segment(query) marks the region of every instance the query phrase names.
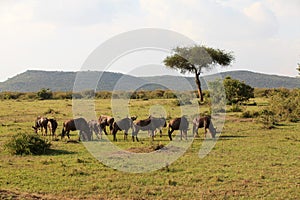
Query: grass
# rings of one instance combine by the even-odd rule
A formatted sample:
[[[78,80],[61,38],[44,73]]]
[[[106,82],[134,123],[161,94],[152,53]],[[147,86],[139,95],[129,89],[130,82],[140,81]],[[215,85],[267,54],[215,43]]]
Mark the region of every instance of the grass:
[[[157,171],[137,174],[120,172],[103,165],[90,154],[82,143],[67,143],[61,140],[52,142],[51,150],[47,155],[33,156],[12,156],[3,150],[3,143],[16,132],[32,132],[31,127],[36,116],[42,115],[50,109],[58,112],[50,113],[51,117],[55,117],[59,123],[58,133],[60,133],[63,120],[72,118],[72,100],[26,101],[20,101],[9,100],[0,102],[0,198],[10,199],[16,197],[30,199],[38,198],[51,199],[100,199],[237,199],[300,199],[300,193],[300,123],[286,123],[271,130],[261,129],[262,125],[250,120],[239,119],[239,113],[228,113],[223,131],[213,150],[207,156],[201,159],[197,156],[203,140],[203,130],[201,130],[200,138],[196,138],[185,154],[176,161]],[[141,119],[148,116],[150,108],[154,105],[163,105],[164,111],[171,117],[176,117],[180,112],[180,107],[175,107],[167,100],[135,100],[130,102],[130,114],[137,115]],[[118,142],[114,143],[122,148],[136,150],[151,147],[148,138],[142,138],[140,142],[123,141],[123,134],[118,133]],[[96,114],[111,114],[110,100],[96,100]],[[165,129],[162,138],[155,137],[154,145],[169,143]],[[72,132],[71,138],[76,139],[76,132]],[[260,109],[259,107],[251,106],[251,110]],[[206,106],[200,111],[209,110]],[[186,106],[186,111],[193,108]]]

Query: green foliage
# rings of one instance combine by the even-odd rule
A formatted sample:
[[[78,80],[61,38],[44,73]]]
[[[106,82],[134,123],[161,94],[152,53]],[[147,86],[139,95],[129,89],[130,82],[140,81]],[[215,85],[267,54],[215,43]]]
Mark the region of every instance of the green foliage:
[[[53,99],[72,99],[72,92],[53,92]]]
[[[257,97],[269,97],[273,90],[274,89],[259,88],[255,88],[254,91],[254,96]]]
[[[299,63],[297,69],[299,74],[300,76],[300,65]]]
[[[37,97],[41,100],[43,100],[52,99],[53,95],[52,91],[48,88],[49,89],[42,88],[41,90],[37,92]]]
[[[275,89],[272,93],[269,100],[270,104],[270,109],[274,114],[277,120],[280,121],[284,121],[288,120],[292,122],[296,122],[300,120],[300,89],[289,90],[284,88],[280,88],[282,89]]]
[[[168,56],[164,59],[164,64],[168,67],[178,70],[182,73],[190,72],[193,73],[202,73],[203,69],[212,67],[216,64],[223,66],[228,66],[234,59],[232,52],[228,53],[223,50],[210,48],[208,47],[195,45],[191,47],[178,47],[174,49],[174,55]]]
[[[208,47],[195,45],[191,47],[178,47],[174,49],[174,55],[168,56],[164,59],[164,64],[168,67],[172,69],[178,70],[182,73],[190,72],[195,74],[195,79],[198,91],[199,96],[201,101],[203,101],[203,96],[201,87],[201,83],[199,77],[201,73],[202,73],[204,69],[209,69],[217,64],[223,66],[228,66],[234,59],[232,52],[228,53],[223,50],[210,48]]]
[[[229,112],[242,112],[243,110],[241,107],[241,105],[237,103],[236,104],[232,103],[232,105],[230,109],[229,108]]]
[[[271,111],[267,109],[264,109],[260,112],[259,117],[259,121],[263,124],[264,128],[268,128],[269,129],[273,128],[276,122],[274,113]]]
[[[36,155],[45,154],[46,151],[50,148],[51,144],[51,143],[41,138],[36,134],[19,133],[12,136],[4,145],[5,149],[12,154],[17,155]]]
[[[229,104],[236,104],[240,102],[248,101],[250,98],[254,98],[254,88],[248,85],[243,82],[238,81],[240,80],[231,79],[231,77],[226,77],[223,82],[225,89],[226,97]]]
[[[101,92],[96,92],[95,97],[95,98],[102,99],[111,99],[112,97],[112,92],[108,91],[99,91]],[[116,93],[114,93],[115,95],[116,95]],[[115,96],[113,96],[115,97],[117,96]]]

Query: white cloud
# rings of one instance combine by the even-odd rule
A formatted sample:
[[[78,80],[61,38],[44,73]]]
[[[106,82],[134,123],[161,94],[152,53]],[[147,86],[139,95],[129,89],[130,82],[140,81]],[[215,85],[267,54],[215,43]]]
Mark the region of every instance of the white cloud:
[[[254,3],[248,7],[244,8],[244,12],[247,17],[251,20],[252,20],[252,27],[257,31],[259,31],[260,35],[272,36],[276,34],[278,30],[278,24],[277,19],[273,12],[265,6],[260,2],[256,2]]]
[[[150,27],[169,29],[184,34],[199,43],[210,46],[234,51],[236,56],[236,67],[249,67],[266,66],[266,63],[272,63],[273,68],[265,68],[265,72],[281,66],[291,66],[300,61],[294,55],[300,55],[299,40],[300,29],[298,20],[300,16],[300,0],[294,0],[204,0],[106,0],[98,1],[94,0],[88,1],[53,1],[49,0],[41,1],[28,0],[20,1],[5,1],[0,1],[0,51],[1,55],[0,68],[7,68],[0,78],[2,80],[30,67],[35,67],[47,69],[55,69],[59,68],[71,70],[80,66],[91,51],[104,41],[117,34],[134,29]],[[279,53],[284,53],[285,57],[278,57]],[[287,73],[296,75],[296,71]],[[281,49],[276,53],[274,49]],[[266,55],[261,58],[261,54]],[[247,55],[251,55],[251,59]]]

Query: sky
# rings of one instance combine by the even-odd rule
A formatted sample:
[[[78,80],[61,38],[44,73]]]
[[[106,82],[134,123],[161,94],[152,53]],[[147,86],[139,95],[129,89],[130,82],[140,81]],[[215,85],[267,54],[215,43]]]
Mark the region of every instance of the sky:
[[[108,39],[128,31],[144,28],[161,28],[177,32],[190,38],[198,44],[233,52],[235,59],[231,66],[219,71],[240,70],[248,70],[256,72],[289,76],[294,77],[298,75],[296,68],[300,60],[300,0],[294,0],[99,0],[78,0],[74,1],[68,0],[61,1],[57,0],[0,0],[0,65],[1,69],[0,81],[4,81],[29,69],[38,70],[78,71],[91,52]],[[166,70],[162,64],[150,70],[132,70],[128,73],[135,75],[142,75],[173,74],[172,70]],[[125,73],[126,57],[122,63],[121,59],[111,67],[111,71]],[[163,59],[167,54],[156,55],[155,59]]]

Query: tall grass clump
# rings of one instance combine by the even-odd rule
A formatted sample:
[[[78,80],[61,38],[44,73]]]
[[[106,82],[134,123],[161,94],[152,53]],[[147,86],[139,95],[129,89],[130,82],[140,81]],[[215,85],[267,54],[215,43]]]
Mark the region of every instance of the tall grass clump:
[[[4,147],[7,151],[13,155],[38,155],[45,154],[48,149],[50,148],[51,144],[49,141],[45,140],[36,134],[19,133],[14,135],[4,144]]]

